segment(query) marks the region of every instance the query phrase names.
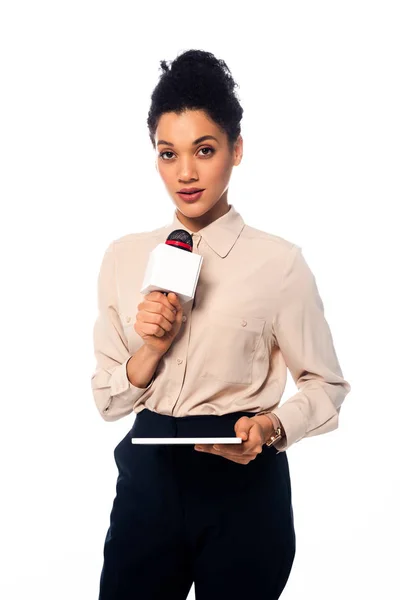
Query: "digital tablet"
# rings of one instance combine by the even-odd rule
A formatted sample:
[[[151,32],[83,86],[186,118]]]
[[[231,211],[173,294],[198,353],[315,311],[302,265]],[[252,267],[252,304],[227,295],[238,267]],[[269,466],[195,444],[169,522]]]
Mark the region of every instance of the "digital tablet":
[[[152,437],[148,438],[144,437],[132,437],[131,439],[133,444],[238,444],[242,443],[242,437],[170,437]]]

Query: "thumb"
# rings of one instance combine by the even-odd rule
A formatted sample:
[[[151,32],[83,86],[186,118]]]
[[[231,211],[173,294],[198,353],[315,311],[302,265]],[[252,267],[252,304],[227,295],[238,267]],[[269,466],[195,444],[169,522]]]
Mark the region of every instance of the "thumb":
[[[167,296],[169,301],[173,304],[176,309],[177,315],[177,319],[182,317],[182,308],[178,297],[175,293],[171,292]]]
[[[239,419],[236,423],[234,428],[237,436],[242,438],[242,441],[247,441],[249,436],[249,430],[253,423],[252,423],[250,418],[245,416]]]

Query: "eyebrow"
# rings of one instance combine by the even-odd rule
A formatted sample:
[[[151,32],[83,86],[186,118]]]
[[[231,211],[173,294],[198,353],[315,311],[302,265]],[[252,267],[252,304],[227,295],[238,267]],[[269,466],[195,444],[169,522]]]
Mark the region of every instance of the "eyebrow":
[[[192,145],[195,145],[207,139],[212,139],[218,142],[217,138],[211,135],[205,135],[199,138],[198,138],[192,142]],[[168,145],[174,147],[174,144],[170,142],[164,140],[160,140],[157,142],[157,146],[163,144]]]

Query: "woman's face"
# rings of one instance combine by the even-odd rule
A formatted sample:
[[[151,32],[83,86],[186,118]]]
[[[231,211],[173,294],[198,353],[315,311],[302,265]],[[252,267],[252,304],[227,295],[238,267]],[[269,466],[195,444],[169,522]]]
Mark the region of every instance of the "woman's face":
[[[227,135],[201,110],[188,110],[179,115],[169,112],[162,115],[155,133],[156,155],[156,167],[178,211],[177,217],[192,231],[197,231],[226,213],[229,208],[227,200],[228,185],[233,167],[241,162],[243,143],[242,138],[239,134],[232,153],[229,151]],[[203,189],[203,193],[199,199],[191,203],[187,202],[176,193],[182,189],[191,187]],[[195,141],[204,136],[212,136],[216,139],[206,139]]]

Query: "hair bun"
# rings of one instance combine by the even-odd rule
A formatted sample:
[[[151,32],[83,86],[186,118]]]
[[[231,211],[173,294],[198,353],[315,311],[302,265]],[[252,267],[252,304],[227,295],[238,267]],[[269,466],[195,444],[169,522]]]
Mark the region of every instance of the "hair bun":
[[[169,71],[168,64],[166,60],[161,60],[160,62],[160,66],[161,68],[165,73]]]
[[[186,110],[203,110],[227,134],[230,150],[240,133],[240,121],[243,114],[243,110],[233,89],[237,86],[225,61],[217,58],[210,52],[197,49],[190,49],[176,57],[173,61],[161,60],[159,64],[162,72],[158,83],[151,95],[151,104],[147,121],[152,144],[155,148],[155,132],[160,118],[163,113],[172,112],[179,114]]]

